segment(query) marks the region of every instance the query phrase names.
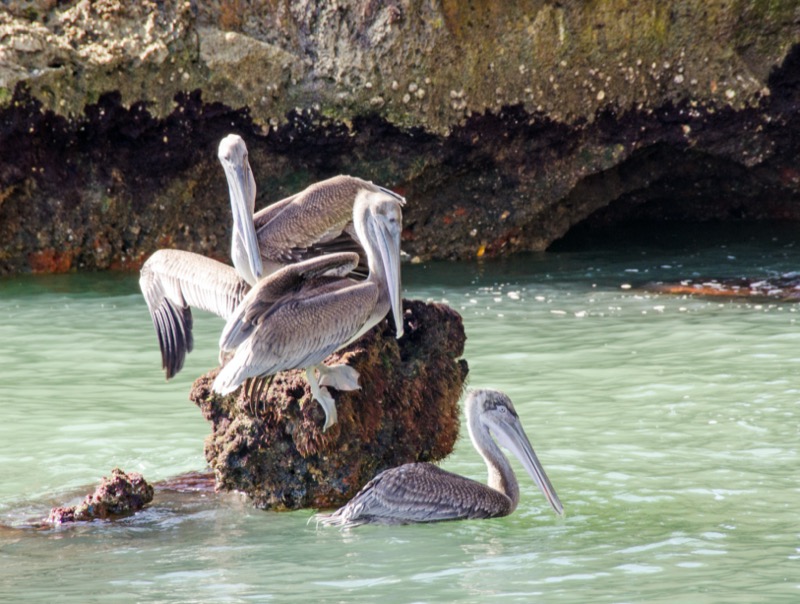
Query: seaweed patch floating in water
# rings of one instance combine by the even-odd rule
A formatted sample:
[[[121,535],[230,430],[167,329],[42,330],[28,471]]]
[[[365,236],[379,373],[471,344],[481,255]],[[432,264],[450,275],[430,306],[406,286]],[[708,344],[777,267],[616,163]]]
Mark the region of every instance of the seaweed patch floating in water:
[[[709,296],[736,297],[753,297],[770,298],[782,300],[795,300],[800,299],[800,273],[790,272],[771,279],[753,280],[745,278],[720,280],[714,279],[686,279],[676,283],[667,283],[661,282],[648,284],[644,288],[646,290],[677,295],[686,294]]]

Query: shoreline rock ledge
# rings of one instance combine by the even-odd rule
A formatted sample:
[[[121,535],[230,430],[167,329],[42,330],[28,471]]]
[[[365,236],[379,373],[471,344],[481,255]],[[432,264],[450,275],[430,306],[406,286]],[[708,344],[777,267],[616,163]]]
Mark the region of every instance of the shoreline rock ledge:
[[[246,492],[257,508],[268,509],[330,508],[346,502],[369,480],[384,469],[414,461],[438,461],[450,454],[457,439],[460,425],[459,403],[468,371],[467,361],[461,358],[466,338],[460,314],[444,304],[404,300],[404,337],[398,341],[387,318],[357,341],[328,358],[327,364],[346,362],[360,373],[361,390],[350,392],[331,391],[337,403],[338,422],[323,433],[324,412],[312,398],[302,370],[278,373],[267,391],[253,405],[242,398],[241,390],[223,397],[210,390],[218,368],[195,380],[190,397],[213,427],[205,445],[205,456],[214,472],[216,489]]]

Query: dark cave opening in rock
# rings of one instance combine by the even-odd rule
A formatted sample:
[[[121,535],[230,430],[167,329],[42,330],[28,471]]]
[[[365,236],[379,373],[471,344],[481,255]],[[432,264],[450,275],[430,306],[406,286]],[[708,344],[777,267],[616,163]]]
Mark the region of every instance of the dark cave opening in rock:
[[[794,174],[784,174],[763,164],[751,169],[736,161],[692,150],[677,149],[669,145],[659,144],[636,153],[629,160],[610,170],[584,179],[570,194],[565,203],[586,210],[585,217],[571,226],[567,232],[548,247],[549,252],[571,251],[597,247],[615,247],[651,245],[669,247],[695,242],[699,244],[744,238],[766,236],[773,232],[790,233],[795,230],[800,234],[800,197],[793,185]]]

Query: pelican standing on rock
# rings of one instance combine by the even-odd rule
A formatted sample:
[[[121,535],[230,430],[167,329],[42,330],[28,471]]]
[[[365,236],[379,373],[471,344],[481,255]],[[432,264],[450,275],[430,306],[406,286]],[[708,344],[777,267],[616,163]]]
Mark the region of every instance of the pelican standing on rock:
[[[364,180],[348,176],[339,176],[314,184],[297,194],[268,206],[254,215],[256,187],[245,143],[240,136],[231,134],[221,140],[218,150],[218,157],[223,167],[228,184],[233,220],[231,251],[232,267],[195,253],[171,249],[157,250],[141,268],[140,285],[156,330],[167,380],[182,370],[186,355],[193,347],[191,307],[199,308],[213,313],[227,320],[249,289],[260,278],[287,264],[333,251],[353,251],[359,254],[359,266],[366,264],[364,251],[357,239],[352,222],[354,200],[360,192],[382,194],[404,204],[404,197]]]
[[[311,185],[298,193],[268,206],[253,215],[256,193],[255,183],[249,163],[246,145],[240,136],[232,134],[222,139],[219,146],[218,156],[226,175],[234,218],[234,231],[232,239],[232,257],[234,265],[249,283],[255,283],[245,275],[267,275],[288,264],[327,253],[350,251],[358,253],[366,265],[366,252],[355,231],[353,223],[353,207],[356,196],[363,192],[381,194],[392,197],[404,205],[405,199],[392,191],[356,177],[339,175]]]
[[[193,350],[193,327],[192,307],[211,312],[225,319],[231,315],[244,296],[263,274],[263,267],[260,255],[249,252],[258,248],[253,220],[256,191],[255,181],[247,157],[247,150],[243,140],[238,135],[228,135],[219,143],[218,156],[225,172],[228,185],[233,221],[231,256],[234,268],[199,254],[180,250],[164,249],[155,251],[142,266],[139,283],[150,313],[156,332],[162,357],[162,366],[168,380],[183,368],[186,355]]]
[[[322,405],[326,416],[324,429],[329,428],[337,419],[335,403],[325,385],[342,390],[358,389],[358,372],[345,365],[326,367],[323,362],[330,354],[360,337],[392,311],[397,337],[403,336],[402,311],[400,293],[400,234],[402,227],[401,200],[382,191],[361,190],[357,193],[353,207],[353,222],[358,239],[366,251],[369,274],[366,280],[358,282],[346,276],[359,262],[358,254],[347,252],[332,254],[286,266],[261,280],[246,296],[229,319],[220,338],[220,351],[233,353],[214,381],[213,389],[220,394],[229,394],[249,379],[271,376],[280,371],[299,368],[305,369],[313,398]],[[320,372],[319,382],[314,371]]]
[[[231,260],[239,275],[252,287],[264,273],[263,264],[259,253],[254,218],[256,191],[256,183],[248,159],[247,147],[239,135],[230,134],[222,139],[218,148],[218,158],[226,175],[233,218],[233,229],[231,239]]]
[[[485,459],[489,475],[488,486],[462,476],[445,471],[430,463],[411,463],[384,471],[374,478],[346,505],[329,515],[320,514],[316,516],[319,524],[350,527],[368,523],[399,524],[499,517],[511,514],[517,507],[519,500],[519,486],[511,466],[495,440],[514,454],[541,490],[550,505],[557,514],[563,514],[563,507],[525,433],[511,401],[503,392],[487,389],[471,391],[465,403],[469,433],[473,444]]]

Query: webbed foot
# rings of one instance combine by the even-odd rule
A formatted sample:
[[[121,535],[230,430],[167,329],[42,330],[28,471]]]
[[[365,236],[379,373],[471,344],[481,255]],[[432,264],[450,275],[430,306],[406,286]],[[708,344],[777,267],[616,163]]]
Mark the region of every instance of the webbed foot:
[[[338,419],[335,403],[335,401],[326,387],[320,387],[318,382],[314,373],[314,367],[306,368],[306,376],[311,388],[313,398],[321,405],[325,413],[325,422],[322,430],[325,431],[333,425]]]
[[[358,383],[359,377],[359,372],[346,364],[331,365],[333,366],[319,365],[316,367],[320,374],[319,384],[322,386],[330,386],[338,390],[349,391],[361,389]]]

